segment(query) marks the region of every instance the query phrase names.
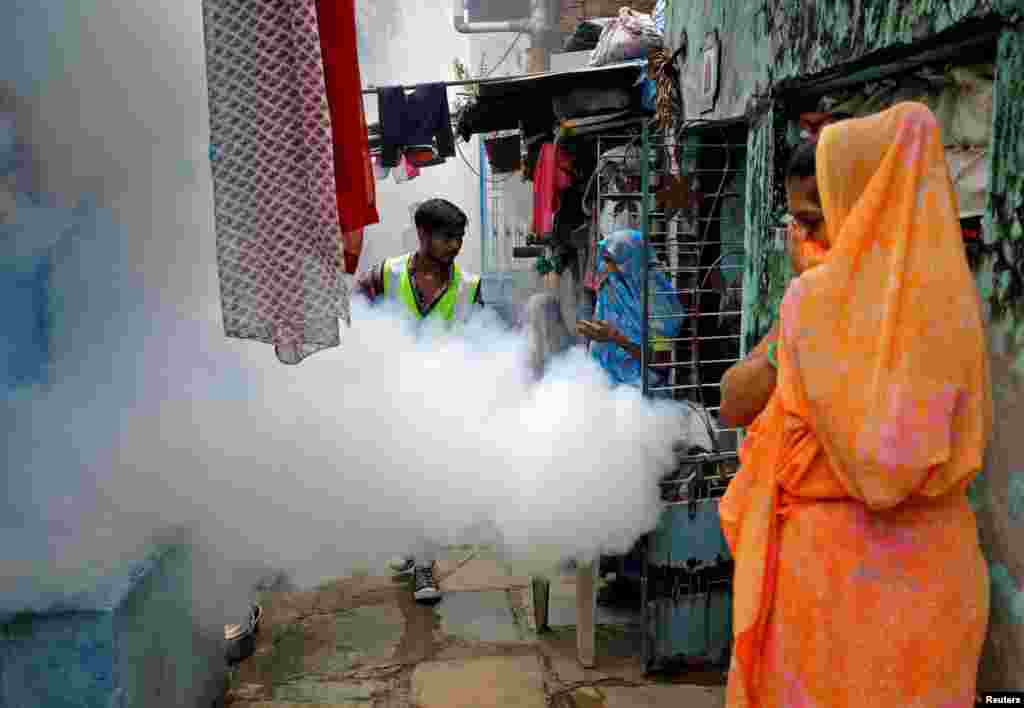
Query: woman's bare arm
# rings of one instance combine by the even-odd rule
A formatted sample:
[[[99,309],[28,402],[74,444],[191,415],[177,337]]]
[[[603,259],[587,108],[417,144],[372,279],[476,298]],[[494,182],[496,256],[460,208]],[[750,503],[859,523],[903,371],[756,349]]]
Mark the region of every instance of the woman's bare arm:
[[[642,351],[640,345],[632,341],[614,326],[605,321],[594,321],[580,320],[577,325],[577,333],[596,342],[602,342],[613,343],[625,350],[632,358],[638,361],[642,360]],[[653,358],[656,363],[663,363],[671,359],[665,356],[669,352],[655,352]]]
[[[730,367],[723,376],[721,388],[722,399],[719,414],[720,421],[725,425],[732,427],[744,427],[750,425],[766,406],[776,386],[776,369],[769,359],[768,354],[769,345],[778,339],[778,321],[761,341],[744,359]]]

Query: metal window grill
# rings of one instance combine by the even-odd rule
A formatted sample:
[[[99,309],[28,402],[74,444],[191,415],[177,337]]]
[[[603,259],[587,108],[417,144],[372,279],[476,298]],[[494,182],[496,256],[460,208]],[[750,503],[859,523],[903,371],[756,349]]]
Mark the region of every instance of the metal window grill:
[[[687,125],[675,135],[654,133],[647,124],[628,134],[598,137],[597,205],[600,212],[617,227],[641,229],[652,256],[647,262],[648,282],[655,284],[642,294],[644,313],[642,360],[644,395],[686,402],[717,419],[722,374],[741,357],[742,280],[745,266],[744,251],[747,131],[744,123]],[[677,470],[660,483],[665,508],[659,528],[643,541],[641,589],[644,621],[644,661],[646,668],[665,667],[681,656],[717,664],[727,660],[730,645],[729,602],[733,566],[720,531],[716,506],[738,468],[736,429],[719,429],[711,436],[712,449],[677,449]],[[678,298],[681,314],[653,315],[652,297]],[[676,337],[656,337],[659,319],[682,318],[683,327]]]
[[[652,134],[646,129],[642,137],[648,158],[640,163],[649,170],[640,190],[655,197],[645,199],[644,232],[654,258],[648,262],[649,278],[659,273],[672,285],[668,290],[656,289],[656,294],[676,297],[683,303],[683,328],[678,336],[661,340],[660,352],[652,335],[659,316],[651,314],[650,293],[645,294],[646,345],[643,352],[643,367],[657,375],[645,377],[645,392],[691,402],[717,417],[721,401],[721,377],[741,356],[742,278],[744,270],[746,127],[742,124],[709,124],[686,127],[676,135]],[[719,428],[715,448],[704,455],[683,455],[680,460],[682,475],[663,484],[663,496],[668,503],[694,503],[694,493],[709,499],[720,497],[736,469],[737,430]],[[700,470],[709,484],[693,486],[694,470]]]
[[[648,262],[648,282],[654,282],[655,273],[663,275],[672,286],[653,285],[643,295],[645,332],[642,350],[645,395],[688,402],[716,418],[720,405],[721,377],[741,356],[741,337],[746,139],[744,124],[711,124],[681,131],[677,136],[654,134],[646,124],[629,133],[597,136],[596,196],[604,232],[613,228],[640,229],[655,258]],[[680,454],[680,468],[700,463],[715,466],[708,474],[721,480],[707,489],[712,496],[719,496],[735,470],[736,429],[718,428],[715,448],[700,455]],[[664,482],[666,503],[688,503],[684,475]],[[650,297],[667,295],[680,301],[680,314],[652,315]],[[655,333],[660,319],[682,319],[683,329],[677,336],[656,338]]]

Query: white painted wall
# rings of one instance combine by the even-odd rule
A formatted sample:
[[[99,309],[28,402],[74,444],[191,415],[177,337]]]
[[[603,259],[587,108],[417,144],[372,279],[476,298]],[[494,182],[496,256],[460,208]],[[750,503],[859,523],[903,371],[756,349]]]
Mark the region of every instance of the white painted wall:
[[[453,80],[452,63],[457,58],[468,63],[470,46],[467,36],[455,32],[452,22],[452,3],[448,0],[423,0],[415,3],[398,0],[357,0],[357,13],[360,36],[360,61],[363,83],[369,85],[410,84]],[[480,215],[478,179],[458,155],[443,165],[427,168],[413,181],[397,185],[391,177],[376,183],[381,224],[367,228],[360,268],[368,267],[386,258],[415,248],[415,238],[410,238],[410,207],[416,202],[433,197],[443,197],[460,206],[470,218],[469,237],[465,241],[458,262],[469,271],[479,271],[481,259],[480,239],[471,235],[479,234]],[[467,161],[477,170],[478,152],[475,142],[467,144],[456,141]],[[368,94],[365,98],[368,123],[378,121],[376,95]],[[453,88],[448,94],[453,110],[457,92]]]
[[[502,271],[525,271],[533,268],[533,261],[512,259],[512,235],[518,230],[529,232],[532,214],[532,183],[522,181],[520,174],[502,175],[489,174],[488,201],[491,237],[497,239],[492,252],[497,254],[496,269]],[[493,77],[519,75],[527,72],[526,50],[530,47],[530,37],[523,35],[516,40],[516,34],[470,35],[471,71],[476,75],[484,75]]]

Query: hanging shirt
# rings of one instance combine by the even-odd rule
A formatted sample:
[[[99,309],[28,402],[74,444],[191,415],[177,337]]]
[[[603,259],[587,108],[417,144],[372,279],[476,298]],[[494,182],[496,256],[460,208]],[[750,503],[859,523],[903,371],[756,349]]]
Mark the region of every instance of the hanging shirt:
[[[397,167],[402,150],[408,147],[419,146],[432,146],[440,158],[452,157],[456,154],[446,87],[444,83],[436,83],[416,87],[410,94],[401,87],[386,87],[378,90],[378,95],[382,140],[382,164],[387,167]]]

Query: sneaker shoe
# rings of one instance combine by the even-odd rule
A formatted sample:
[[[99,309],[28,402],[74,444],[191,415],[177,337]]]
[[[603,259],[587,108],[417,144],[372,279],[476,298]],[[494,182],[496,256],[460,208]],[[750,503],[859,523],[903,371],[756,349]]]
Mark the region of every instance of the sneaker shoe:
[[[434,578],[433,571],[433,565],[426,565],[416,566],[414,572],[414,599],[418,602],[428,602],[440,599],[441,593]]]
[[[415,567],[415,559],[411,556],[398,556],[389,561],[388,565],[394,575],[399,576],[408,575],[412,574]]]

